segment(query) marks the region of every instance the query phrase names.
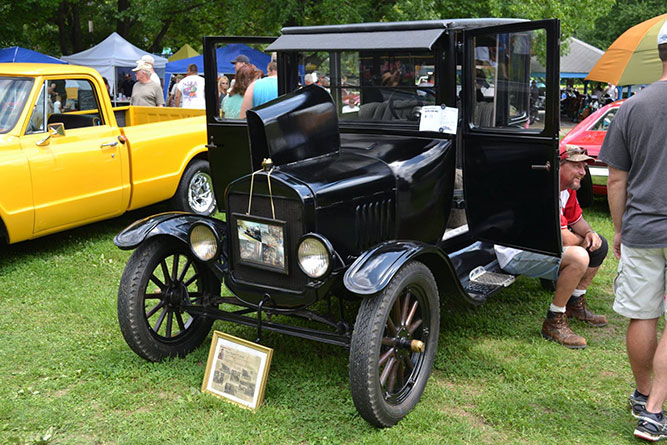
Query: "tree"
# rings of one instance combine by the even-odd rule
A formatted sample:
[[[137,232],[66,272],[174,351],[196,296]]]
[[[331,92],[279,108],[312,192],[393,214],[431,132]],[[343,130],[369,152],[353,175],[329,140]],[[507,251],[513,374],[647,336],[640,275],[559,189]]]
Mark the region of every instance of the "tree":
[[[582,22],[576,30],[575,35],[582,40],[599,48],[605,50],[624,32],[629,28],[651,18],[662,14],[667,13],[667,5],[664,0],[618,0],[616,4],[595,20],[588,23]]]

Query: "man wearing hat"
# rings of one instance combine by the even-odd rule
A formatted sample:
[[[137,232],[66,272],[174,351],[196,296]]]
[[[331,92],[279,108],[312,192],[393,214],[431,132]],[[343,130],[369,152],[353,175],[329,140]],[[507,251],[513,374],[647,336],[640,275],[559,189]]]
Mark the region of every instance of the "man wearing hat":
[[[653,441],[667,438],[667,420],[662,411],[667,395],[667,330],[663,332],[660,342],[657,341],[657,328],[659,317],[665,313],[665,291],[667,286],[667,21],[659,31],[657,40],[659,56],[662,63],[662,77],[626,101],[620,108],[610,126],[601,148],[599,158],[609,165],[608,196],[610,211],[614,224],[613,250],[619,261],[618,275],[614,283],[615,299],[613,309],[630,320],[626,337],[628,355],[636,386],[629,400],[633,415],[639,419],[634,435],[643,439]]]
[[[137,81],[133,86],[131,96],[130,105],[145,106],[164,106],[164,100],[161,87],[151,80],[151,66],[145,62],[140,60],[134,70]]]
[[[605,238],[596,233],[585,220],[576,197],[576,190],[580,188],[581,182],[586,173],[585,164],[593,162],[593,158],[587,155],[586,150],[569,144],[560,155],[560,168],[559,172],[561,236],[563,243],[562,257],[558,258],[507,247],[495,246],[496,253],[500,267],[510,274],[518,274],[552,280],[556,280],[555,294],[542,327],[542,336],[572,349],[584,349],[587,344],[585,339],[572,331],[568,323],[568,318],[575,318],[596,327],[601,327],[607,324],[606,316],[595,314],[588,309],[584,295],[604,260],[608,249]]]
[[[151,75],[150,80],[154,82],[159,86],[161,87],[161,83],[159,77],[155,72],[154,67],[154,59],[152,56],[147,54],[148,55],[144,55],[135,63],[138,63],[142,61],[150,66],[151,71]]]
[[[250,65],[250,61],[248,57],[242,54],[238,54],[231,62],[231,64],[233,64],[235,69],[235,73],[239,73],[238,72],[242,66],[246,65]]]

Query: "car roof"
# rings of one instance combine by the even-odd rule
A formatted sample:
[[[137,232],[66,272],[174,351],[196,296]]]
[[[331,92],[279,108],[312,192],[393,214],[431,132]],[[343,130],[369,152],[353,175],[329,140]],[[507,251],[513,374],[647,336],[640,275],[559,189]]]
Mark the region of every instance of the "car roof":
[[[98,72],[92,68],[76,65],[54,64],[42,63],[0,63],[0,75],[19,76],[27,76],[34,77],[42,75],[67,74],[68,72],[75,73],[94,74]]]
[[[266,51],[347,50],[364,50],[377,49],[430,50],[443,33],[448,31],[499,25],[527,21],[523,19],[503,18],[468,18],[464,19],[451,19],[420,21],[366,23],[296,27],[286,27],[282,29],[282,35],[268,47]]]

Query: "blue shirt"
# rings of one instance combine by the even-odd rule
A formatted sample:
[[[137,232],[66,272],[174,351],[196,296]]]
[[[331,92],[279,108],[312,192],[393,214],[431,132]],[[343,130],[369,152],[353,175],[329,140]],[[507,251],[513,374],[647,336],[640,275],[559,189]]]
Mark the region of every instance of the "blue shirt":
[[[278,97],[278,92],[277,77],[267,77],[256,80],[253,89],[253,107],[260,105],[274,99]]]

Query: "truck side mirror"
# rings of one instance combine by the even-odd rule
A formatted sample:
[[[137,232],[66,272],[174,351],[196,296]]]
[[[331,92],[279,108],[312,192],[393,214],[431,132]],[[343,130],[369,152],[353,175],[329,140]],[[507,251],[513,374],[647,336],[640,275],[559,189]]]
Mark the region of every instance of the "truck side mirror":
[[[57,138],[58,137],[62,137],[66,135],[64,124],[60,122],[48,124],[47,129],[47,136],[43,139],[36,142],[36,146],[44,146],[49,145],[49,141],[51,137]]]

